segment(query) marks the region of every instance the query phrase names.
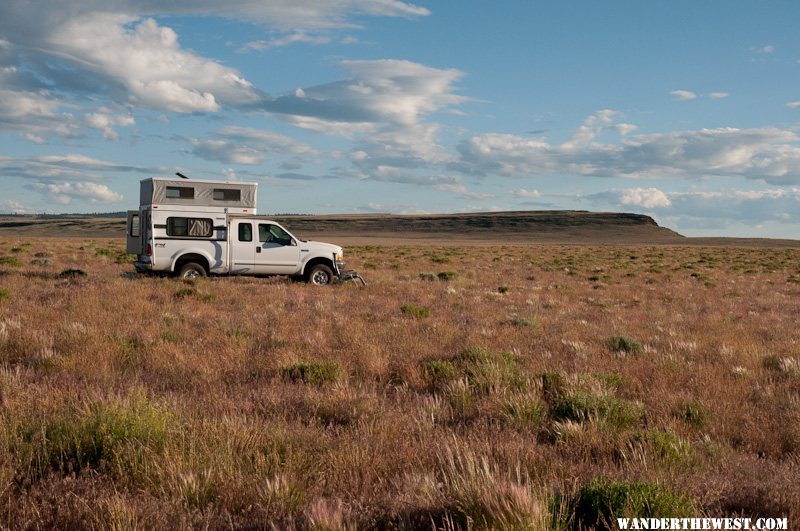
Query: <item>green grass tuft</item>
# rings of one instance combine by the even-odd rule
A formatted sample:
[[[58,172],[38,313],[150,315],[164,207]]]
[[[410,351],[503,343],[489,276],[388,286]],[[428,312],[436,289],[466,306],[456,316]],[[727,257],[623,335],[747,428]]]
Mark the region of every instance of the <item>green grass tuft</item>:
[[[58,278],[78,278],[87,277],[88,275],[84,270],[78,269],[67,269],[62,271],[58,274]]]
[[[620,335],[611,337],[608,341],[608,346],[613,352],[633,354],[641,354],[644,350],[643,346],[636,340],[629,337]]]
[[[597,418],[602,419],[608,424],[621,429],[637,425],[643,416],[643,410],[640,405],[610,396],[600,396],[581,392],[557,398],[551,410],[551,414],[555,420],[571,420],[581,422]]]
[[[321,385],[334,382],[340,379],[342,375],[339,365],[335,362],[329,362],[325,363],[300,363],[281,368],[280,373],[282,380],[294,383],[305,383],[315,385]]]
[[[597,479],[580,488],[569,504],[568,514],[573,528],[578,529],[600,528],[605,529],[616,528],[616,517],[639,517],[678,518],[696,515],[695,503],[688,498],[675,493],[660,485],[652,483],[629,483]]]
[[[429,308],[417,306],[410,304],[405,304],[400,307],[401,313],[417,318],[424,318],[429,317],[431,312]]]
[[[0,265],[4,265],[12,267],[18,267],[22,266],[22,262],[18,258],[10,256],[0,256]]]

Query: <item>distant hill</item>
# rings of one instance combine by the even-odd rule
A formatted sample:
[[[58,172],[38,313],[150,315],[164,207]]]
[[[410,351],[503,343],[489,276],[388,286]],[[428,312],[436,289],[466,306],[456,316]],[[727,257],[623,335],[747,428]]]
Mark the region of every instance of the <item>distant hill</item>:
[[[591,244],[637,244],[788,247],[800,247],[800,241],[788,240],[725,238],[687,238],[672,230],[659,226],[651,217],[639,214],[578,211],[510,211],[494,212],[418,215],[365,214],[323,215],[278,215],[269,217],[283,224],[298,237],[340,243],[344,245],[365,244],[423,243],[438,244],[456,243],[475,244],[515,244],[536,243]],[[43,237],[123,238],[125,231],[125,213],[113,213],[86,215],[0,216],[0,237]]]
[[[583,211],[517,211],[512,212],[470,213],[423,215],[362,214],[330,215],[286,215],[270,216],[301,237],[319,239],[345,238],[412,239],[506,241],[560,241],[593,242],[643,241],[655,243],[682,240],[682,236],[668,229],[660,227],[653,219],[645,215],[621,213],[598,213]],[[78,215],[10,216],[0,217],[0,234],[48,236],[123,237],[125,228],[124,213],[110,213],[103,215]]]

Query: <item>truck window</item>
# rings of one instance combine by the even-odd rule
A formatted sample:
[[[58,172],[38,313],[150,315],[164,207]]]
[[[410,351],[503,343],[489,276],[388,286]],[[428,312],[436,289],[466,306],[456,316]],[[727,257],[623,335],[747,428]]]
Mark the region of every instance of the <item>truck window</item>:
[[[194,187],[184,187],[166,186],[166,198],[175,199],[194,199]]]
[[[276,243],[280,245],[291,245],[291,237],[287,232],[277,225],[265,224],[259,224],[259,241],[263,243]]]
[[[238,235],[239,241],[248,242],[252,242],[252,225],[249,223],[240,223],[238,226]]]
[[[167,217],[167,235],[178,237],[190,237],[207,238],[213,235],[213,220],[210,219],[200,218]]]
[[[241,201],[241,190],[235,189],[213,189],[213,199],[219,201]]]

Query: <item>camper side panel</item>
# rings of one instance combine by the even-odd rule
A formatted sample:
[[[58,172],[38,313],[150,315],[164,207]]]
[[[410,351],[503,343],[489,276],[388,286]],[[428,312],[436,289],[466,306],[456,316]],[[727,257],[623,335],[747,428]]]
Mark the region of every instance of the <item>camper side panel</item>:
[[[175,210],[153,209],[152,214],[153,238],[153,269],[159,271],[174,271],[176,263],[186,254],[195,254],[204,257],[210,273],[223,273],[227,271],[227,240],[226,217],[224,213],[210,212],[206,210],[193,210],[185,209]]]

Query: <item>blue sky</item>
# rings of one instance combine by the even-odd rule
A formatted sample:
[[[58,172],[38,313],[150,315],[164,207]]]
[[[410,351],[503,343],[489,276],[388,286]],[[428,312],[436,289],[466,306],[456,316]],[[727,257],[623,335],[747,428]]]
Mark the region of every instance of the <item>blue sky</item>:
[[[136,208],[139,179],[181,171],[200,180],[224,178],[260,182],[259,208],[262,213],[418,213],[499,210],[575,209],[642,212],[685,234],[798,238],[800,226],[800,41],[794,26],[800,15],[798,2],[691,1],[455,2],[401,2],[397,0],[76,0],[4,0],[0,6],[0,212],[101,212]]]

